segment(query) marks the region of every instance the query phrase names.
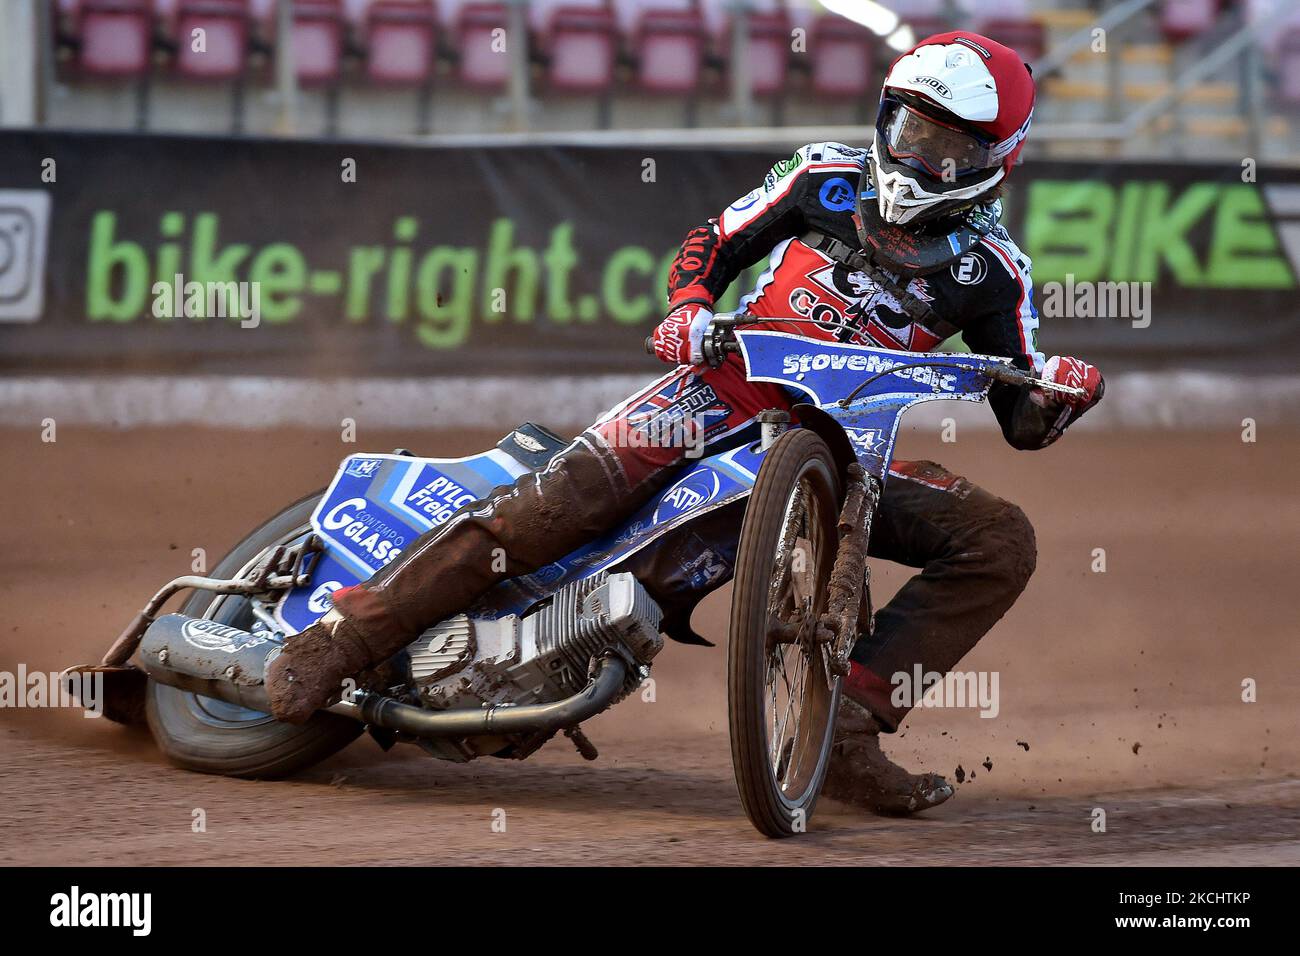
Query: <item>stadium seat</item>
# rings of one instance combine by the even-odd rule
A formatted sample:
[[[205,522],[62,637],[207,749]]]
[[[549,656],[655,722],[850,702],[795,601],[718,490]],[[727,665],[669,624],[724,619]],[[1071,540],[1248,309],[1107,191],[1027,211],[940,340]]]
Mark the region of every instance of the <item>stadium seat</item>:
[[[510,72],[510,56],[493,48],[494,31],[508,27],[508,13],[504,3],[469,3],[462,6],[456,16],[454,32],[454,47],[459,55],[458,80],[466,86],[485,89],[502,89],[508,83]]]
[[[384,0],[342,0],[342,13],[346,24],[356,32],[361,33],[366,25],[371,7]],[[412,0],[413,3],[419,3],[421,0]],[[427,2],[422,5],[428,6]]]
[[[371,82],[382,85],[405,86],[419,86],[425,84],[433,74],[436,45],[436,25],[433,5],[425,0],[375,0],[366,11],[365,27],[366,75]]]
[[[987,36],[1016,51],[1024,61],[1031,63],[1041,58],[1046,48],[1046,38],[1044,26],[1030,18],[1016,19],[991,18],[977,21],[972,26],[974,32]]]
[[[1182,42],[1200,35],[1213,26],[1218,12],[1218,0],[1162,0],[1159,15],[1160,30],[1170,42]]]
[[[695,9],[665,9],[654,7],[644,10],[632,31],[628,33],[628,48],[636,64],[635,81],[638,88],[653,93],[678,94],[693,92],[700,87],[705,48],[703,20]]]
[[[250,11],[247,0],[179,0],[175,7],[176,69],[181,76],[204,80],[225,80],[240,76],[245,70],[250,22]],[[196,51],[193,44],[194,30],[204,30],[205,46],[202,52]]]
[[[753,93],[758,96],[778,94],[784,89],[791,47],[790,23],[784,12],[754,12],[749,15],[749,33],[748,46],[750,86]]]
[[[78,68],[86,75],[101,77],[140,77],[148,72],[151,60],[152,34],[152,12],[148,0],[82,0],[75,8],[76,34],[79,38]]]
[[[885,5],[899,16],[902,22],[912,29],[915,40],[920,40],[937,33],[944,32],[950,28],[946,19],[945,0],[893,0]]]
[[[991,38],[1017,51],[1023,60],[1034,61],[1041,57],[1046,47],[1046,30],[1043,24],[1034,18],[1031,4],[1025,0],[963,0],[960,4],[969,14],[968,26],[971,30]]]
[[[757,96],[771,95],[784,90],[791,48],[790,22],[781,0],[748,0],[748,34],[746,50],[751,92]],[[712,36],[715,53],[724,61],[729,61],[732,54],[732,11],[735,0],[700,0],[707,30]]]
[[[341,72],[344,27],[343,14],[339,0],[294,0],[292,12],[293,20],[292,46],[295,70],[299,83],[305,86],[327,85],[337,81]]]
[[[547,57],[547,83],[552,90],[571,92],[595,92],[608,89],[612,85],[616,50],[616,25],[612,11],[601,1],[590,5],[568,4],[552,8],[544,25],[536,27],[538,47]]]
[[[829,97],[857,97],[866,95],[873,87],[873,68],[874,35],[861,25],[837,16],[822,16],[812,23],[808,49],[816,53],[810,59],[812,90],[819,95]]]

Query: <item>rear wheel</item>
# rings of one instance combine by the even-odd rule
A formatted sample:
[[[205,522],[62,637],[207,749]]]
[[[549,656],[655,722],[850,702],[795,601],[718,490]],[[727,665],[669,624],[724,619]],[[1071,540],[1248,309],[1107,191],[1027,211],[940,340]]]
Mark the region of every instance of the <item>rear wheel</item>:
[[[755,828],[773,838],[804,832],[824,780],[832,743],[840,685],[830,666],[831,647],[816,642],[816,620],[825,608],[827,589],[838,543],[837,524],[841,493],[838,472],[827,444],[812,431],[797,428],[782,435],[767,453],[748,504],[740,538],[732,603],[728,658],[728,702],[733,765],[742,805]]]
[[[343,748],[360,734],[363,726],[347,717],[318,712],[305,725],[280,724],[269,715],[150,680],[145,702],[148,725],[159,747],[172,763],[189,770],[230,776],[265,779],[288,776],[317,763]],[[212,570],[215,577],[235,577],[251,568],[271,547],[298,544],[311,532],[309,518],[320,497],[319,491],[287,508],[243,540]],[[179,610],[188,616],[221,622],[245,630],[252,630],[256,622],[252,604],[246,597],[196,591]]]

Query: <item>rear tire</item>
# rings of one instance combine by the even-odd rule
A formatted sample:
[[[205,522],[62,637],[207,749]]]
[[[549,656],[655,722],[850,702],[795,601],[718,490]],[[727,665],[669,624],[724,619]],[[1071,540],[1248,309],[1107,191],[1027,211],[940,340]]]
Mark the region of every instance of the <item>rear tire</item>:
[[[838,542],[837,524],[842,487],[833,457],[826,443],[811,430],[796,429],[783,434],[768,451],[749,500],[741,532],[733,592],[728,652],[728,703],[733,766],[742,805],[754,826],[768,837],[785,837],[805,832],[824,779],[831,750],[841,682],[829,668],[829,647],[812,641],[815,621],[825,608],[829,578]],[[773,642],[769,633],[773,621],[794,625],[800,637]]]
[[[303,725],[281,724],[268,715],[149,680],[146,698],[146,718],[156,743],[171,763],[188,770],[243,778],[272,779],[292,775],[323,760],[342,749],[362,732],[362,724],[343,716],[319,712]],[[309,518],[323,492],[317,492],[290,506],[243,539],[212,571],[213,577],[233,577],[252,564],[271,547],[299,539],[310,531]],[[213,620],[247,628],[252,620],[247,598],[195,591],[179,611],[188,616]]]

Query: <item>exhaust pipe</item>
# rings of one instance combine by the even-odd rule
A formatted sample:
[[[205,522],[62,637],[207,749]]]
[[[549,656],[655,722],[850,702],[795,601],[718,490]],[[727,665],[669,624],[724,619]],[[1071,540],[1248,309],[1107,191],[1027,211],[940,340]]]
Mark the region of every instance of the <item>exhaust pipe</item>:
[[[264,677],[268,661],[282,646],[269,638],[212,621],[192,618],[178,613],[161,616],[147,627],[140,642],[139,653],[145,671],[157,682],[259,711],[269,713],[270,707],[264,684]]]
[[[361,691],[354,693],[354,702],[365,722],[421,738],[457,738],[496,735],[532,734],[572,727],[605,710],[621,691],[628,673],[626,662],[619,656],[608,654],[600,658],[587,685],[574,695],[556,702],[526,705],[492,705],[480,710],[461,709],[442,711],[430,711],[377,694]]]
[[[148,676],[161,683],[269,714],[270,708],[264,684],[265,669],[282,645],[268,638],[215,622],[172,613],[159,618],[145,631],[138,650]],[[473,710],[428,711],[380,694],[358,690],[351,701],[338,703],[327,709],[384,728],[425,739],[531,734],[573,727],[607,708],[621,692],[628,674],[628,664],[616,654],[601,656],[587,685],[577,693],[560,701],[523,705],[500,704]]]

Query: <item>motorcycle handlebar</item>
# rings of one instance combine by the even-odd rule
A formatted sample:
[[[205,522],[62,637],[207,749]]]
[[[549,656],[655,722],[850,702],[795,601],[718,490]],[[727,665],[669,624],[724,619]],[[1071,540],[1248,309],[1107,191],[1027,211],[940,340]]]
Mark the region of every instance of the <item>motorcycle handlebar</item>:
[[[742,349],[734,337],[734,329],[745,323],[741,313],[720,313],[715,316],[709,333],[701,346],[705,360],[712,365],[720,364],[725,355],[739,353]],[[982,373],[995,381],[1019,387],[1028,386],[1063,395],[1081,397],[1086,394],[1084,390],[1041,379],[1010,365],[998,365],[981,369]],[[644,345],[648,354],[654,354],[653,336],[647,336]]]
[[[724,354],[739,354],[741,350],[739,343],[732,339],[709,336],[702,345],[706,360],[712,361],[712,355],[719,353]],[[647,336],[644,341],[644,346],[646,353],[652,355],[656,354],[654,346],[653,336]]]
[[[995,381],[1016,386],[1027,386],[1058,395],[1081,398],[1086,396],[1086,390],[1039,378],[1012,366],[995,366],[983,369],[983,374]]]

